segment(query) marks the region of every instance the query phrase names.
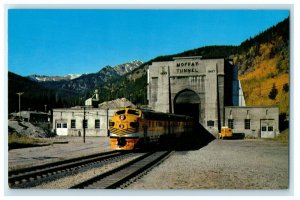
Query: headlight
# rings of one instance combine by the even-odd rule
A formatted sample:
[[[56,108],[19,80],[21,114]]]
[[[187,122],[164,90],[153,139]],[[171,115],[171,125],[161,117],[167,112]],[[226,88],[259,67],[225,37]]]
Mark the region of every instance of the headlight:
[[[120,120],[125,120],[126,118],[126,116],[125,115],[121,115],[119,116]]]

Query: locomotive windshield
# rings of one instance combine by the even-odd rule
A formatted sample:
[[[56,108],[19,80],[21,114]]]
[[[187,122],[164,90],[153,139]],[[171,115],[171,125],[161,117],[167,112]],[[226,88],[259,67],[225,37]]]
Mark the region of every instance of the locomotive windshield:
[[[131,109],[130,108],[127,112],[127,114],[131,114],[139,116],[140,115],[140,111]]]
[[[120,110],[116,112],[116,116],[117,115],[125,114],[125,110]]]

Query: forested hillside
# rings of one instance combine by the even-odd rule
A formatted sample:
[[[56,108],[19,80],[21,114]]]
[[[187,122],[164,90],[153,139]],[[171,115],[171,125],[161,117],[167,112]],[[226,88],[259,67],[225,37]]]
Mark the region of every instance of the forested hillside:
[[[62,96],[70,95],[65,92],[64,94],[60,93],[60,94],[53,90],[44,87],[40,85],[36,82],[29,80],[29,79],[10,72],[8,72],[8,112],[18,112],[19,106],[19,96],[15,93],[23,92],[20,99],[21,101],[21,110],[32,110],[45,111],[45,105],[47,105],[47,111],[52,108],[59,107],[69,106],[68,101],[63,99]]]
[[[235,62],[239,67],[239,71],[240,73],[239,78],[241,82],[245,97],[246,103],[248,106],[263,105],[275,105],[279,106],[280,112],[288,114],[289,106],[289,59],[290,55],[289,48],[289,18],[277,25],[265,31],[252,39],[248,40],[241,44],[239,52],[233,56]]]

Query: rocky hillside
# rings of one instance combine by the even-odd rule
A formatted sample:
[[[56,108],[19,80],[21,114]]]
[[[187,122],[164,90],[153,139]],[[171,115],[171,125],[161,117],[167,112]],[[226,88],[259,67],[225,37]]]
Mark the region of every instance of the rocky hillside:
[[[126,63],[115,66],[113,68],[117,73],[117,74],[121,76],[130,72],[134,70],[139,67],[139,66],[143,64],[143,62],[138,60],[136,60]]]
[[[69,80],[53,81],[51,81],[41,82],[42,85],[48,88],[54,89],[58,91],[71,91],[80,94],[80,95],[92,92],[94,90],[102,85],[107,82],[110,82],[129,72],[130,72],[140,66],[143,62],[135,60],[134,61],[122,64],[112,67],[108,65],[97,72],[96,73],[84,74],[77,78]]]
[[[52,81],[56,81],[71,80],[79,77],[82,75],[75,75],[71,74],[63,76],[53,76],[39,75],[36,74],[28,76],[25,78],[31,79],[29,80],[40,82]]]
[[[63,76],[51,76],[41,75],[33,74],[35,75],[30,75],[25,78],[27,78],[33,81],[42,82],[46,82],[65,81],[69,81],[80,77],[81,76],[83,75],[79,74],[70,74]],[[141,61],[135,60],[130,62],[122,64],[112,67],[108,65],[104,68],[111,68],[113,72],[114,71],[119,75],[121,76],[132,71],[144,63]],[[97,73],[101,73],[101,69],[100,71]],[[86,75],[90,75],[88,74],[83,74]]]

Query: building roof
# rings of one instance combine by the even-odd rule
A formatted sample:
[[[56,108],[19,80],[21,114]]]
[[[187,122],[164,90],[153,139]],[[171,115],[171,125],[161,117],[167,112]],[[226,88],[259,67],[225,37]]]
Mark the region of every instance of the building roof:
[[[99,105],[98,107],[101,109],[113,109],[125,107],[129,107],[136,108],[136,106],[131,102],[127,99],[125,98],[118,98],[120,99],[116,99],[111,101],[107,101],[100,104]]]

